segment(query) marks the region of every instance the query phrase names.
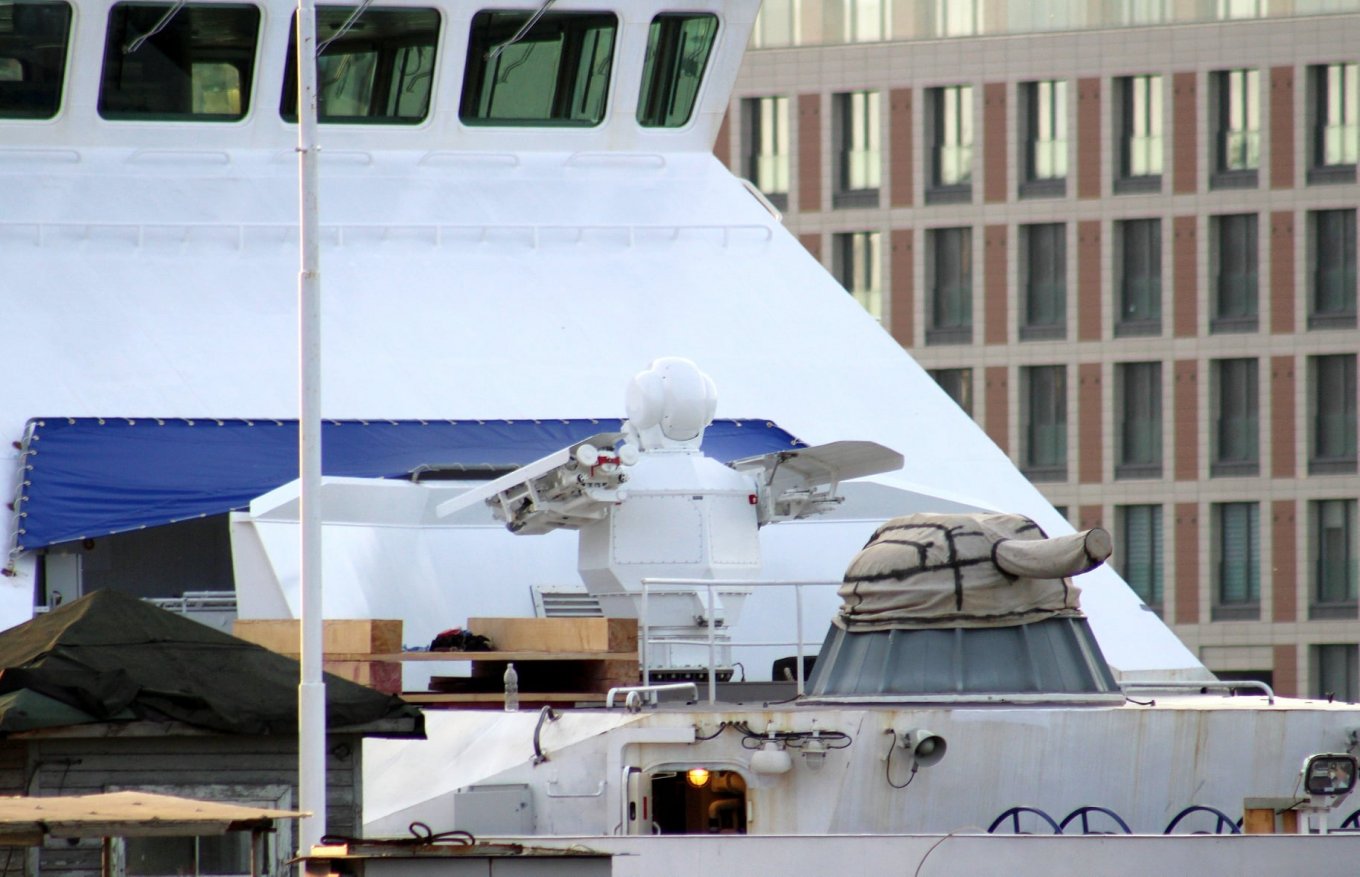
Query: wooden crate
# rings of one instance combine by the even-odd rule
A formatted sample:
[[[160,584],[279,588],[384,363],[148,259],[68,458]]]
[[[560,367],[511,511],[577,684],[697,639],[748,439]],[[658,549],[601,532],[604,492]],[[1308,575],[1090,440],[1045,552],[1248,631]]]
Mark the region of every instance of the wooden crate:
[[[584,652],[636,652],[638,645],[637,623],[635,619],[601,618],[468,618],[468,631],[489,637],[497,651]]]
[[[322,650],[327,655],[361,656],[366,655],[399,653],[402,649],[402,624],[401,620],[353,619],[324,620]],[[299,621],[289,619],[238,619],[233,625],[233,634],[239,638],[255,643],[276,652],[295,657],[300,654]]]
[[[1246,834],[1297,834],[1299,814],[1295,808],[1307,802],[1306,798],[1288,797],[1256,797],[1245,799],[1242,832]]]
[[[323,668],[325,672],[388,694],[399,694],[402,688],[402,666],[399,662],[371,660],[369,656],[392,655],[402,650],[402,622],[398,620],[363,620],[324,620],[323,625]],[[286,619],[278,620],[238,619],[232,628],[235,636],[296,660],[300,656],[299,621]]]
[[[348,660],[334,661],[323,661],[323,671],[350,681],[369,687],[386,694],[400,694],[402,689],[402,664],[398,662],[384,661],[352,661]]]

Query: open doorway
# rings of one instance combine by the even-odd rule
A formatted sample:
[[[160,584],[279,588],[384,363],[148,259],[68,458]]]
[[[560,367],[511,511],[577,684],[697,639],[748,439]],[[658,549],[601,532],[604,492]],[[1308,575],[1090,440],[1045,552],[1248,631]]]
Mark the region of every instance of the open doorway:
[[[659,772],[652,776],[653,820],[657,831],[662,834],[745,834],[747,829],[747,786],[744,778],[736,771],[697,767],[686,770]]]

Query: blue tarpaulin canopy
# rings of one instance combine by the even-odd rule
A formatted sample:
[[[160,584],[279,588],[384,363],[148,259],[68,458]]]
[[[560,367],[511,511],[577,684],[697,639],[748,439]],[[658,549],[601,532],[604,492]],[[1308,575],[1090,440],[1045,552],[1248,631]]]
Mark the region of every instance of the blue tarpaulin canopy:
[[[30,419],[23,455],[23,486],[18,504],[17,546],[24,550],[218,514],[246,507],[252,499],[298,478],[298,434],[296,421],[261,420],[78,418]],[[336,476],[402,478],[423,465],[513,469],[597,433],[620,430],[618,418],[533,421],[326,421],[322,429],[323,474]],[[704,434],[703,452],[724,462],[804,445],[784,430],[765,420],[716,420]]]

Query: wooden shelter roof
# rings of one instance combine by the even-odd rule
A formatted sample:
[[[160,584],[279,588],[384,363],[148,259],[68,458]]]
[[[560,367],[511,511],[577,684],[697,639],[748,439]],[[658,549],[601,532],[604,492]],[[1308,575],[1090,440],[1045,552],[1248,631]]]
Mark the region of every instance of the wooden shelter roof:
[[[247,830],[267,827],[275,820],[301,818],[305,813],[191,799],[134,791],[74,796],[0,797],[0,846],[24,846],[40,844],[45,836],[62,838],[214,835],[233,830]]]

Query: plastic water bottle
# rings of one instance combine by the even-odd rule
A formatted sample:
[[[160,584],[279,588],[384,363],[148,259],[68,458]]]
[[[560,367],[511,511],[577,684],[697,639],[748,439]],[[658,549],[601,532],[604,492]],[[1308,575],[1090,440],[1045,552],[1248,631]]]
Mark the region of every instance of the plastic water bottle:
[[[509,663],[503,677],[504,687],[504,709],[508,712],[518,711],[519,706],[519,696],[518,675],[513,663]]]

